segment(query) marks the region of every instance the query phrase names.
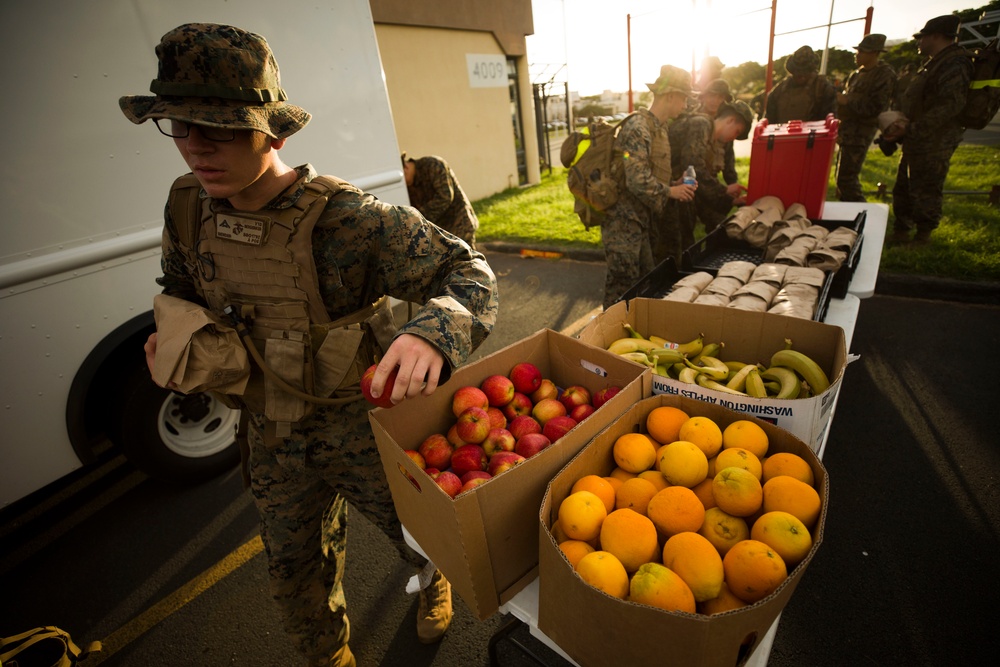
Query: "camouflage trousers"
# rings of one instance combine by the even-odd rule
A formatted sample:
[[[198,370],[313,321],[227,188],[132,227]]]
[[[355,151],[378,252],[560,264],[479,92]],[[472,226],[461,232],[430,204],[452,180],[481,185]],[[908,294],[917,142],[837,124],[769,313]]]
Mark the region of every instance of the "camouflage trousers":
[[[261,434],[262,423],[258,415],[252,416],[249,430],[251,491],[260,517],[260,532],[267,555],[271,594],[281,610],[286,633],[310,664],[325,664],[350,638],[342,583],[346,556],[348,502],[368,517],[388,536],[406,560],[419,567],[427,562],[404,541],[367,416],[370,405],[364,400],[334,407],[319,407],[314,414],[295,425],[291,436],[275,446],[266,447]]]
[[[893,191],[892,209],[895,216],[894,229],[901,231],[908,231],[915,227],[919,230],[932,231],[938,226],[942,213],[943,189],[954,151],[957,146],[952,146],[915,154],[911,151],[907,151],[904,143]]]
[[[863,193],[860,181],[860,174],[868,151],[869,145],[841,145],[839,151],[837,173],[837,187],[840,201],[849,202],[867,202]]]
[[[601,235],[604,248],[607,267],[603,305],[606,309],[612,305],[643,276],[654,268],[653,257],[648,232],[635,217],[608,213],[601,227]]]
[[[692,205],[669,199],[662,216],[655,220],[650,229],[649,234],[654,266],[657,266],[669,257],[673,257],[677,263],[676,267],[680,267],[681,253],[686,246],[686,240],[689,236],[692,244],[694,236],[695,212]]]

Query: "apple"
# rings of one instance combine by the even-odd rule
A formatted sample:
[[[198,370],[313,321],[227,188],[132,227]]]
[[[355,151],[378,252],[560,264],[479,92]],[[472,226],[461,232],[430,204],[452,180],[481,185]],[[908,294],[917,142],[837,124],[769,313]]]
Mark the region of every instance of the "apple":
[[[555,398],[546,398],[536,403],[532,410],[532,416],[544,427],[545,423],[553,417],[567,415],[567,411],[565,406]]]
[[[483,408],[473,406],[468,408],[459,415],[456,424],[456,430],[458,437],[462,439],[465,443],[474,444],[479,444],[484,440],[491,429],[490,418],[486,410]]]
[[[525,457],[515,452],[499,452],[490,459],[488,467],[488,472],[494,477],[525,461]]]
[[[574,407],[568,414],[579,423],[581,421],[594,413],[595,409],[592,404],[584,404]]]
[[[538,388],[530,394],[531,401],[536,404],[542,400],[549,398],[557,399],[559,395],[559,391],[554,382],[547,378],[543,378],[540,383]]]
[[[445,470],[438,473],[432,476],[439,487],[453,499],[461,491],[462,484],[458,476],[452,472]]]
[[[489,402],[485,393],[477,387],[473,386],[462,386],[453,393],[452,404],[452,410],[456,418],[469,407],[478,407],[485,410],[489,407]]]
[[[489,405],[495,407],[501,407],[509,403],[515,393],[515,389],[513,383],[507,376],[497,374],[489,376],[480,384],[480,388],[488,398]]]
[[[541,385],[542,374],[538,367],[531,363],[527,362],[516,363],[508,375],[514,386],[516,391],[526,395],[533,393]]]
[[[488,481],[491,477],[489,478],[478,478],[472,479],[464,483],[460,489],[458,493],[460,494],[472,490]]]
[[[550,439],[541,433],[529,433],[518,439],[515,445],[515,452],[528,459],[543,450],[551,444]]]
[[[551,442],[555,442],[573,428],[577,425],[577,421],[568,415],[564,415],[554,417],[547,422],[543,428],[543,433]]]
[[[591,403],[591,393],[587,388],[580,385],[573,385],[565,389],[558,398],[570,412],[577,406]]]
[[[452,445],[445,436],[436,433],[429,436],[422,442],[417,451],[424,458],[425,464],[428,468],[443,470],[449,468],[453,449]]]
[[[441,471],[436,468],[431,468],[429,467],[424,469],[424,472],[431,477],[435,478]]]
[[[529,415],[521,415],[514,418],[510,423],[507,430],[514,436],[515,440],[519,439],[529,433],[542,433],[542,427],[539,422]]]
[[[463,485],[474,479],[482,479],[487,480],[492,478],[491,474],[485,470],[473,470],[467,472],[463,475],[461,475],[460,479]]]
[[[373,364],[365,371],[360,380],[360,388],[363,395],[370,403],[376,406],[384,408],[390,408],[394,406],[391,396],[399,367],[394,367],[387,377],[382,393],[378,398],[373,397],[371,393],[371,384],[378,364]]]
[[[513,451],[516,441],[515,436],[508,430],[504,428],[493,428],[488,434],[482,445],[488,457],[494,456],[497,452],[504,451]]]
[[[516,391],[514,396],[510,402],[501,409],[508,422],[520,415],[530,415],[533,405],[532,401],[528,395]]]
[[[454,450],[451,460],[451,468],[454,473],[460,477],[467,472],[475,470],[486,470],[488,459],[487,455],[483,448],[477,444],[466,444]]]
[[[491,406],[487,410],[490,420],[491,428],[506,428],[507,424],[507,419],[500,408]]]
[[[426,463],[423,457],[417,450],[412,449],[408,449],[403,452],[411,458],[416,465],[422,470],[426,467]]]
[[[592,403],[595,409],[599,408],[619,392],[620,388],[616,386],[610,386],[594,393]]]
[[[447,439],[454,447],[458,447],[463,445],[467,443],[458,436],[457,429],[457,421],[450,426],[448,431],[446,435]]]

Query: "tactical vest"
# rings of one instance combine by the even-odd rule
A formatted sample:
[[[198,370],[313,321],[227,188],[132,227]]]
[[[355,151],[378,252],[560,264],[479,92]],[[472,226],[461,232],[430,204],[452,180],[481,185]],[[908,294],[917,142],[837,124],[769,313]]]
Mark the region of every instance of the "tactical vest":
[[[811,117],[813,109],[818,98],[821,83],[817,74],[808,84],[801,86],[791,86],[790,82],[785,84],[777,102],[778,117],[784,120],[780,122],[787,122],[791,120],[807,120]]]
[[[666,124],[656,123],[654,119],[647,117],[647,125],[652,139],[650,149],[650,165],[653,176],[669,189],[671,182],[671,149]]]
[[[211,311],[225,319],[225,309],[230,305],[246,324],[254,347],[271,373],[266,373],[255,364],[240,402],[251,411],[266,416],[265,439],[289,436],[291,425],[312,413],[319,402],[344,402],[360,398],[359,380],[366,369],[380,357],[396,333],[387,296],[380,296],[367,307],[332,322],[319,292],[319,281],[312,250],[312,231],[331,197],[350,184],[322,175],[305,184],[303,194],[289,208],[244,212],[220,205],[215,199],[200,196],[201,186],[191,173],[176,179],[170,193],[169,208],[190,277]],[[308,400],[283,390],[274,375],[295,389],[319,400]]]

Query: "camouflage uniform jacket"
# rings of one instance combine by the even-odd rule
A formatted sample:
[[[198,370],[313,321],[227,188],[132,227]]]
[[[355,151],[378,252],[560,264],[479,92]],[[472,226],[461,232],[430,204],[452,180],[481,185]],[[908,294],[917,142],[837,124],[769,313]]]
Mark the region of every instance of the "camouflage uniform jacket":
[[[384,294],[406,301],[425,304],[398,332],[417,335],[436,345],[447,361],[443,377],[462,364],[490,333],[496,321],[498,302],[495,277],[483,256],[424,220],[413,208],[390,205],[349,186],[332,196],[315,227],[312,241],[321,294],[330,318],[337,319],[362,309]],[[205,305],[196,289],[197,281],[189,274],[167,206],[161,265],[163,276],[157,280],[164,293]],[[304,184],[317,176],[311,164],[298,167],[299,179],[261,210],[282,209],[293,205],[304,192]]]
[[[671,124],[669,132],[671,146],[672,170],[675,178],[680,178],[688,165],[694,166],[698,182],[696,197],[714,208],[727,209],[732,206],[732,198],[726,191],[726,186],[719,181],[719,175],[723,170],[724,165],[723,152],[725,147],[714,139],[714,122],[709,116],[702,114],[692,114],[680,118]]]
[[[904,149],[910,153],[932,151],[948,147],[954,147],[960,144],[964,129],[956,118],[965,105],[973,69],[967,51],[956,44],[952,44],[923,63],[914,76],[900,100],[900,109],[910,121],[903,139]]]
[[[770,124],[786,123],[791,120],[814,121],[824,120],[828,114],[836,113],[836,90],[826,77],[814,73],[802,87],[793,85],[791,75],[785,78],[768,94],[765,115]],[[790,112],[789,109],[801,109],[801,113]],[[793,116],[803,116],[798,119]]]
[[[878,130],[877,116],[881,113],[889,109],[896,84],[896,73],[887,63],[878,62],[875,67],[855,70],[849,77],[844,91],[847,97],[847,103],[838,105],[837,117],[841,120],[837,140],[842,145],[870,146]]]
[[[415,168],[413,184],[407,187],[410,202],[426,219],[451,232],[461,236],[456,230],[470,228],[474,231],[479,227],[478,219],[469,201],[450,166],[441,157],[427,156],[414,160]]]
[[[656,177],[657,173],[670,174],[670,155],[654,155],[654,133],[663,133],[662,137],[666,137],[667,127],[647,109],[642,108],[622,121],[621,128],[615,140],[614,151],[615,158],[612,162],[613,174],[620,184],[619,200],[607,212],[611,215],[632,218],[645,229],[649,229],[652,220],[664,211],[669,195],[670,183]],[[669,149],[668,141],[658,141],[657,144]]]
[[[738,176],[735,164],[735,157],[734,142],[728,142],[724,144],[717,144],[717,150],[719,154],[717,158],[722,165],[722,171],[723,179],[726,184],[734,184],[738,182]],[[703,114],[711,118],[715,118],[701,105],[695,113]],[[677,122],[683,119],[689,114],[685,113],[673,122]]]

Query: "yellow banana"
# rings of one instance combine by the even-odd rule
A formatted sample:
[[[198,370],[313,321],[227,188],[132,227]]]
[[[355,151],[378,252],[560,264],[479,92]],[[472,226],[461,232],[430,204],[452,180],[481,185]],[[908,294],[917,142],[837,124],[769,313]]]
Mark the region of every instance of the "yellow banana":
[[[798,397],[800,388],[800,381],[796,373],[789,368],[778,366],[771,366],[759,374],[764,379],[774,380],[780,383],[780,389],[777,394],[776,398],[783,399],[794,399]]]
[[[653,347],[646,352],[655,359],[659,364],[670,365],[683,362],[685,358],[683,354],[676,349],[672,349],[660,347]]]
[[[767,391],[762,378],[761,378],[759,369],[755,365],[750,365],[750,370],[745,379],[745,390],[748,395],[755,398],[767,398]]]
[[[704,345],[704,334],[699,334],[697,337],[685,343],[679,344],[674,348],[682,353],[686,358],[691,358],[701,353]]]
[[[696,361],[685,359],[685,363],[690,367],[703,374],[708,375],[710,379],[718,381],[725,380],[728,375],[729,369],[722,361],[715,357],[707,356],[702,356]]]
[[[656,366],[645,353],[640,351],[630,352],[618,355],[635,362],[652,368]]]
[[[663,338],[655,335],[650,335],[649,340],[655,343],[661,347],[666,347],[670,345],[670,342]]]
[[[626,322],[623,322],[622,325],[626,330],[632,338],[645,340],[647,339],[643,336],[632,327],[632,325]]]
[[[768,381],[764,383],[765,389],[769,397],[770,396],[777,396],[781,388],[781,384],[776,381]]]
[[[657,364],[654,369],[654,373],[661,376],[668,377],[668,372],[667,367],[663,366],[664,365]]]
[[[721,342],[705,343],[697,354],[687,357],[694,361],[698,361],[703,357],[718,357],[724,347],[724,343]]]
[[[634,352],[645,352],[655,349],[659,349],[655,344],[647,340],[628,337],[618,339],[612,342],[607,349],[614,354],[622,354]]]
[[[773,354],[771,361],[771,367],[778,366],[791,369],[807,382],[815,395],[821,394],[829,387],[830,383],[826,374],[820,366],[808,356],[798,351],[790,349],[783,349]]]
[[[678,375],[678,380],[684,383],[692,384],[696,384],[699,373],[695,368],[686,367],[680,371]]]
[[[703,387],[725,393],[743,396],[748,396],[744,392],[733,389],[712,379],[702,372],[697,377],[697,384]]]
[[[747,364],[737,371],[725,384],[728,388],[743,392],[747,392],[746,388],[747,378],[750,372],[756,369],[755,366]]]

